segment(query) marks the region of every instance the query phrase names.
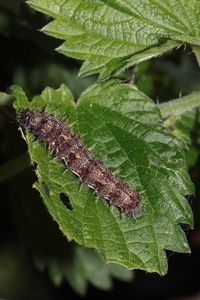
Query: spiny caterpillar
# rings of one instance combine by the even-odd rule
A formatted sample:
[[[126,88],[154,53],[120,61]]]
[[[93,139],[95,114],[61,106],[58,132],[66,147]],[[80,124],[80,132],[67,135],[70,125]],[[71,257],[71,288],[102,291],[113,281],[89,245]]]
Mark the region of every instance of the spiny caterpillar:
[[[102,162],[95,158],[93,154],[84,145],[80,137],[72,131],[72,129],[66,124],[51,114],[47,114],[43,112],[29,109],[22,109],[18,115],[18,121],[19,125],[22,129],[30,131],[34,136],[36,138],[44,143],[56,158],[63,161],[67,169],[69,170],[78,176],[82,184],[93,189],[95,193],[98,197],[103,198],[119,208],[127,214],[132,216],[138,214],[141,208],[141,197],[139,193],[131,189],[126,182],[124,182],[117,178]]]

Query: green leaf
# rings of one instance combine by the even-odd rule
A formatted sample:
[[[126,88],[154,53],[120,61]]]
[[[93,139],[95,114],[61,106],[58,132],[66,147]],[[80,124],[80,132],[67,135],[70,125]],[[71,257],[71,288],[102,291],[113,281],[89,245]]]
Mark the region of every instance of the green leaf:
[[[95,85],[82,94],[76,107],[69,89],[63,86],[56,90],[47,87],[40,96],[35,97],[31,103],[25,100],[24,92],[18,87],[13,87],[13,92],[17,99],[15,106],[17,110],[26,107],[40,110],[44,109],[48,113],[52,113],[69,124],[73,124],[73,130],[82,136],[84,142],[91,150],[96,157],[102,160],[109,169],[117,172],[117,176],[128,183],[133,189],[140,192],[142,199],[142,212],[134,217],[130,217],[119,211],[116,207],[108,205],[105,200],[97,198],[91,189],[80,185],[79,179],[73,174],[67,171],[64,165],[55,159],[51,155],[43,144],[35,140],[31,134],[27,134],[27,141],[32,161],[37,165],[36,172],[39,181],[34,185],[39,191],[49,211],[69,240],[74,240],[83,246],[95,248],[110,262],[114,262],[125,266],[130,269],[137,268],[150,272],[167,273],[167,261],[164,249],[181,252],[190,252],[185,235],[180,226],[181,222],[192,226],[193,222],[190,206],[184,196],[193,193],[193,186],[186,170],[183,147],[182,143],[170,134],[160,125],[162,121],[157,106],[134,86],[121,84],[117,81],[110,81],[105,83]],[[67,209],[60,199],[63,193],[67,195],[72,206],[73,210]]]
[[[159,104],[160,109],[163,119],[165,119],[164,124],[165,127],[169,128],[172,133],[178,138],[183,140],[187,145],[192,143],[191,142],[192,133],[198,125],[199,121],[200,94],[200,92],[195,92],[191,94],[181,98],[175,99],[171,101]],[[198,132],[198,130],[195,131]]]
[[[196,57],[198,63],[200,66],[200,49],[199,45],[197,46],[198,45],[193,45],[192,49],[193,47],[193,51]]]
[[[36,267],[41,272],[47,271],[53,283],[58,286],[66,280],[78,294],[84,295],[87,291],[88,283],[105,290],[112,288],[113,284],[112,277],[118,277],[123,280],[129,281],[133,278],[131,270],[127,270],[123,267],[119,268],[113,272],[114,265],[106,264],[101,254],[92,249],[81,248],[80,246],[74,243],[69,243],[49,214],[37,193],[31,187],[33,179],[28,169],[13,180],[8,181],[11,193],[8,194],[8,199],[12,212],[12,222],[15,226],[19,235],[23,240],[25,245],[32,257]],[[13,194],[15,198],[13,202]]]
[[[5,94],[7,93],[0,92],[0,107],[6,105],[7,105],[13,102],[14,98],[13,95]]]
[[[133,279],[134,275],[134,273],[129,271],[129,270],[126,269],[122,266],[118,264],[110,263],[109,266],[110,273],[116,278],[120,280],[127,281],[131,281]]]
[[[97,1],[81,0],[55,1],[49,0],[31,0],[27,3],[37,10],[53,17],[54,20],[42,29],[46,33],[57,38],[60,38],[66,41],[56,50],[66,55],[78,59],[85,60],[80,73],[88,75],[99,72],[101,78],[105,79],[112,75],[115,75],[129,66],[158,55],[184,43],[189,43],[193,45],[200,46],[200,40],[199,28],[200,20],[200,4],[199,0],[194,0],[190,1],[184,0],[170,0],[162,1],[144,0],[140,1],[136,0],[129,1],[121,0],[101,0]]]
[[[184,141],[186,145],[189,145],[189,150],[187,146],[186,149],[186,161],[188,168],[195,166],[197,162],[199,155],[199,129],[200,120],[199,109],[187,110],[189,107],[189,103],[185,103],[185,111],[183,114],[184,109],[181,108],[185,102],[179,102],[180,106],[180,111],[178,108],[176,100],[174,100],[174,115],[173,114],[168,118],[164,121],[164,125],[170,130],[173,135],[180,139]],[[172,111],[173,101],[169,102],[169,107],[160,105],[161,110],[165,111],[166,115]],[[186,96],[185,99],[191,100],[190,96]],[[178,109],[175,109],[176,105]],[[192,102],[191,107],[192,109]]]
[[[56,285],[59,285],[63,280],[65,278],[76,292],[82,295],[86,294],[88,283],[89,282],[96,287],[100,289],[107,290],[111,289],[112,285],[112,278],[113,274],[105,263],[103,257],[98,253],[91,249],[83,248],[77,245],[74,245],[73,250],[66,252],[66,258],[59,260],[58,256],[54,261],[53,259],[45,261],[45,257],[43,257],[43,262],[47,263],[50,275],[51,278]],[[128,276],[124,279],[128,280],[132,279],[131,273],[132,272],[128,271]],[[122,272],[126,273],[125,272],[124,268],[122,268]]]

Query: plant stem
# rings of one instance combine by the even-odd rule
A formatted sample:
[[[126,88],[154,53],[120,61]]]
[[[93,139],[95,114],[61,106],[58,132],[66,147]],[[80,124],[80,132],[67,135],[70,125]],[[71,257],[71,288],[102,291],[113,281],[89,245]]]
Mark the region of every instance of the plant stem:
[[[169,102],[164,103],[159,105],[161,113],[161,114],[164,119],[171,116],[175,115],[179,115],[196,108],[199,108],[200,106],[200,92],[195,92],[191,94],[182,98],[173,100]]]

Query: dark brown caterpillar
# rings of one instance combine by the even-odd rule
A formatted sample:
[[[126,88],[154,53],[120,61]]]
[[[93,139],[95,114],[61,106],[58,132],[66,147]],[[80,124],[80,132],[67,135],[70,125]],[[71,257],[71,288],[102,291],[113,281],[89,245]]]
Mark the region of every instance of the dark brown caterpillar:
[[[36,138],[44,142],[53,155],[64,162],[67,168],[78,176],[83,184],[93,189],[98,197],[104,198],[119,208],[124,212],[130,215],[134,215],[140,212],[141,204],[141,199],[140,195],[137,191],[133,191],[128,185],[128,184],[120,180],[110,171],[106,168],[102,162],[96,159],[93,155],[83,144],[81,138],[72,131],[70,127],[52,115],[49,115],[39,111],[35,111],[28,109],[22,109],[18,115],[18,122],[20,127],[31,132]]]

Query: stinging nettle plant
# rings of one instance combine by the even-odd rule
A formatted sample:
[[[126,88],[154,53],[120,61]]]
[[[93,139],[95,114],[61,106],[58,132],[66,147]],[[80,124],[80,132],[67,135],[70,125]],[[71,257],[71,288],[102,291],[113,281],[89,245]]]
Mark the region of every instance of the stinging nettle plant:
[[[193,216],[186,196],[193,194],[194,190],[186,168],[185,157],[186,141],[175,135],[169,129],[175,115],[179,115],[198,107],[200,103],[200,93],[197,92],[186,97],[160,105],[156,104],[144,94],[133,84],[121,82],[115,78],[129,67],[162,54],[167,51],[179,47],[185,43],[190,44],[199,62],[199,49],[200,1],[190,1],[168,0],[164,2],[147,0],[138,1],[114,0],[69,0],[33,0],[26,2],[33,8],[51,17],[54,19],[41,30],[45,33],[65,41],[56,50],[67,56],[83,60],[80,75],[99,74],[99,80],[82,94],[76,103],[69,89],[63,85],[56,90],[48,87],[30,102],[20,87],[13,86],[12,90],[16,98],[15,107],[17,112],[25,108],[36,110],[44,110],[71,125],[74,131],[81,136],[85,144],[98,159],[102,160],[108,169],[116,173],[118,177],[129,184],[131,188],[141,193],[142,211],[133,217],[121,213],[119,209],[96,197],[91,189],[81,185],[79,179],[72,173],[67,171],[63,163],[55,159],[42,143],[34,139],[30,132],[26,135],[31,161],[37,165],[36,172],[38,179],[34,186],[40,193],[48,210],[66,237],[85,247],[94,248],[104,256],[107,262],[114,262],[131,269],[140,269],[164,275],[167,271],[166,250],[188,253],[190,251],[185,234],[180,225],[185,224],[193,227]],[[71,208],[65,206],[62,201],[63,195],[67,195]]]

